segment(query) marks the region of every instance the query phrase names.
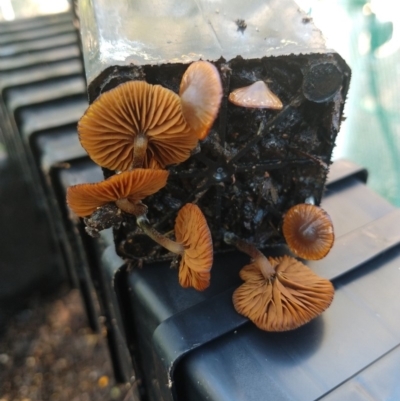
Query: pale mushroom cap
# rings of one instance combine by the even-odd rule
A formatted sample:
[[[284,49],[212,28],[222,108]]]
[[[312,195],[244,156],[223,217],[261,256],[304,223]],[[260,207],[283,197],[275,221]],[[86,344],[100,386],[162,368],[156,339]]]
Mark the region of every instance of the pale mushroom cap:
[[[88,109],[78,124],[79,137],[82,145],[94,161],[101,166],[113,170],[125,171],[130,168],[133,160],[134,140],[139,133],[145,133],[148,139],[147,150],[144,161],[143,167],[148,167],[153,157],[161,167],[182,162],[189,158],[191,150],[196,146],[197,142],[196,134],[186,122],[183,116],[180,99],[178,95],[171,91],[158,85],[151,85],[142,81],[129,81],[101,95]]]
[[[239,88],[233,91],[229,95],[229,101],[234,104],[238,106],[250,108],[254,108],[271,109],[278,110],[282,109],[283,105],[279,98],[268,88],[264,81],[258,81],[246,87]]]
[[[252,320],[260,329],[267,331],[285,331],[295,329],[303,325],[318,316],[329,307],[333,299],[334,293],[334,287],[330,281],[318,276],[300,261],[288,256],[277,258],[268,258],[276,271],[276,275],[269,279],[265,279],[260,270],[253,264],[245,266],[241,272],[241,277],[246,279],[245,283],[240,286],[233,294],[233,301],[236,311]]]
[[[210,278],[210,271],[212,267],[213,259],[213,247],[211,234],[205,218],[203,214],[197,205],[189,203],[180,209],[175,224],[175,233],[176,241],[184,246],[185,249],[181,261],[179,269],[179,281],[182,287],[193,287],[197,290],[201,291],[205,289],[209,286]]]
[[[317,206],[309,204],[299,204],[289,209],[284,218],[283,225],[283,233],[290,250],[296,255],[304,259],[313,260],[317,260],[326,256],[332,247],[334,240],[334,232],[332,222],[327,212]]]
[[[199,139],[204,139],[207,135],[218,113],[222,97],[222,87],[219,73],[214,65],[206,61],[197,61],[190,65],[182,77],[179,94],[181,98],[182,108],[185,119],[196,133]]]
[[[165,186],[168,178],[168,172],[164,170],[136,169],[112,176],[106,180],[96,183],[79,184],[68,188],[67,193],[67,202],[69,206],[79,217],[83,217],[91,215],[97,208],[111,202],[126,198],[133,202],[139,201],[155,193]]]

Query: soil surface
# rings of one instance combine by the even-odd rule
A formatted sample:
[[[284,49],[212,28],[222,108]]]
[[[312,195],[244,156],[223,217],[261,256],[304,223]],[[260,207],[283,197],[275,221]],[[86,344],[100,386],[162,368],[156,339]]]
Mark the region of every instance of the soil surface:
[[[138,401],[136,384],[116,384],[114,379],[105,337],[105,328],[100,334],[93,333],[88,326],[79,291],[74,290],[67,293],[56,295],[50,300],[32,301],[30,306],[19,313],[8,322],[6,331],[2,333],[0,340],[0,401],[102,401],[106,400],[129,401]]]

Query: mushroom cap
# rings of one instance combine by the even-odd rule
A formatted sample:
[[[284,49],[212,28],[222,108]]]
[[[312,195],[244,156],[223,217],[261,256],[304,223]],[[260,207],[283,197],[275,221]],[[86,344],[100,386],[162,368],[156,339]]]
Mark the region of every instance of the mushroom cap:
[[[281,101],[268,87],[264,81],[258,81],[246,87],[239,88],[233,91],[229,95],[229,101],[234,104],[238,106],[250,108],[258,108],[279,110],[282,109],[283,105]]]
[[[205,218],[199,207],[194,204],[188,203],[179,210],[175,224],[175,237],[177,242],[183,245],[184,249],[179,268],[179,281],[181,286],[185,288],[189,287],[193,287],[197,290],[201,291],[205,289],[209,286],[210,278],[210,272],[213,261],[213,247],[211,234]]]
[[[317,260],[326,256],[332,247],[334,240],[334,232],[332,222],[327,212],[317,206],[309,204],[298,204],[289,209],[284,218],[282,227],[284,236],[289,247],[292,252],[299,257],[310,260]]]
[[[165,170],[140,169],[136,169],[112,176],[104,181],[96,183],[88,183],[75,185],[68,188],[67,193],[67,202],[69,206],[79,217],[83,217],[91,215],[97,208],[111,202],[126,198],[133,203],[141,200],[155,193],[166,185],[167,179],[169,173]]]
[[[130,81],[102,94],[87,110],[79,122],[78,127],[80,142],[90,156],[97,164],[108,169],[124,171],[129,169],[133,161],[134,139],[139,134],[145,134],[148,140],[143,167],[148,167],[153,157],[162,168],[168,165],[182,162],[189,157],[191,150],[197,145],[197,138],[195,133],[186,122],[183,116],[180,99],[178,95],[171,91],[158,85],[151,85],[142,81]]]
[[[204,139],[207,135],[217,115],[220,105],[222,97],[222,86],[220,76],[216,67],[212,64],[206,61],[197,61],[190,65],[182,77],[179,94],[181,98],[183,117],[196,133],[199,139]]]
[[[269,259],[276,272],[275,276],[266,280],[255,263],[245,266],[241,271],[239,276],[246,281],[233,293],[233,303],[237,312],[247,317],[261,329],[267,331],[285,331],[298,328],[321,314],[331,304],[334,294],[334,287],[329,280],[319,277],[310,269],[298,260],[289,256]]]

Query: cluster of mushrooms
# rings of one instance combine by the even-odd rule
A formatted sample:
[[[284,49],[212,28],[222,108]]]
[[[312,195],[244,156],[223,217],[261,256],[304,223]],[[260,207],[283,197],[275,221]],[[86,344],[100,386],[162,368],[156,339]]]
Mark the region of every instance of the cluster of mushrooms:
[[[181,163],[189,158],[198,143],[206,137],[218,113],[223,93],[219,73],[215,66],[205,61],[197,61],[189,66],[182,78],[179,95],[159,85],[152,85],[142,81],[132,81],[124,83],[100,96],[87,110],[77,125],[80,141],[94,163],[117,173],[100,183],[72,185],[67,192],[67,204],[78,217],[87,218],[102,208],[114,203],[120,214],[127,213],[135,216],[137,224],[143,232],[160,245],[180,257],[179,272],[179,282],[182,287],[191,287],[201,292],[209,286],[213,257],[213,246],[211,234],[205,218],[199,207],[193,203],[185,204],[177,214],[174,230],[175,241],[155,230],[147,218],[148,207],[141,201],[157,192],[166,185],[169,173],[166,167]],[[331,304],[334,292],[331,282],[318,276],[302,263],[293,257],[267,258],[253,245],[239,238],[233,233],[225,232],[224,240],[250,256],[252,261],[241,270],[240,275],[244,282],[233,294],[233,303],[237,312],[247,317],[264,331],[284,331],[297,328],[319,315]],[[285,215],[282,230],[289,247],[294,254],[303,259],[319,259],[325,256],[333,244],[334,236],[330,218],[322,209],[311,204],[301,204],[291,208]],[[228,100],[238,107],[282,109],[282,103],[263,81],[257,81],[251,85],[231,92]]]

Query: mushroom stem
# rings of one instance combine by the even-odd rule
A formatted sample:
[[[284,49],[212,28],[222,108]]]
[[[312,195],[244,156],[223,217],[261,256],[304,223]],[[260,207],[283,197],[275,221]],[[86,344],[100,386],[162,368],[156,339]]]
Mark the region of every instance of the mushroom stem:
[[[167,249],[169,251],[176,254],[182,255],[184,251],[184,246],[181,244],[171,240],[160,233],[156,230],[150,225],[148,219],[143,215],[137,216],[137,223],[142,230],[152,239],[160,245]]]
[[[118,199],[115,203],[118,208],[127,213],[137,216],[145,214],[147,211],[147,206],[145,205],[141,202],[137,202],[133,203],[126,198],[121,198],[123,199]]]
[[[146,134],[145,133],[141,133],[137,135],[136,135],[134,140],[132,168],[139,168],[143,167],[143,164],[147,148],[148,139]]]
[[[257,249],[254,245],[238,237],[234,234],[230,232],[226,232],[224,236],[224,241],[228,244],[234,245],[241,251],[249,255],[259,267],[265,279],[268,279],[275,275],[275,270],[271,264],[262,252]]]

